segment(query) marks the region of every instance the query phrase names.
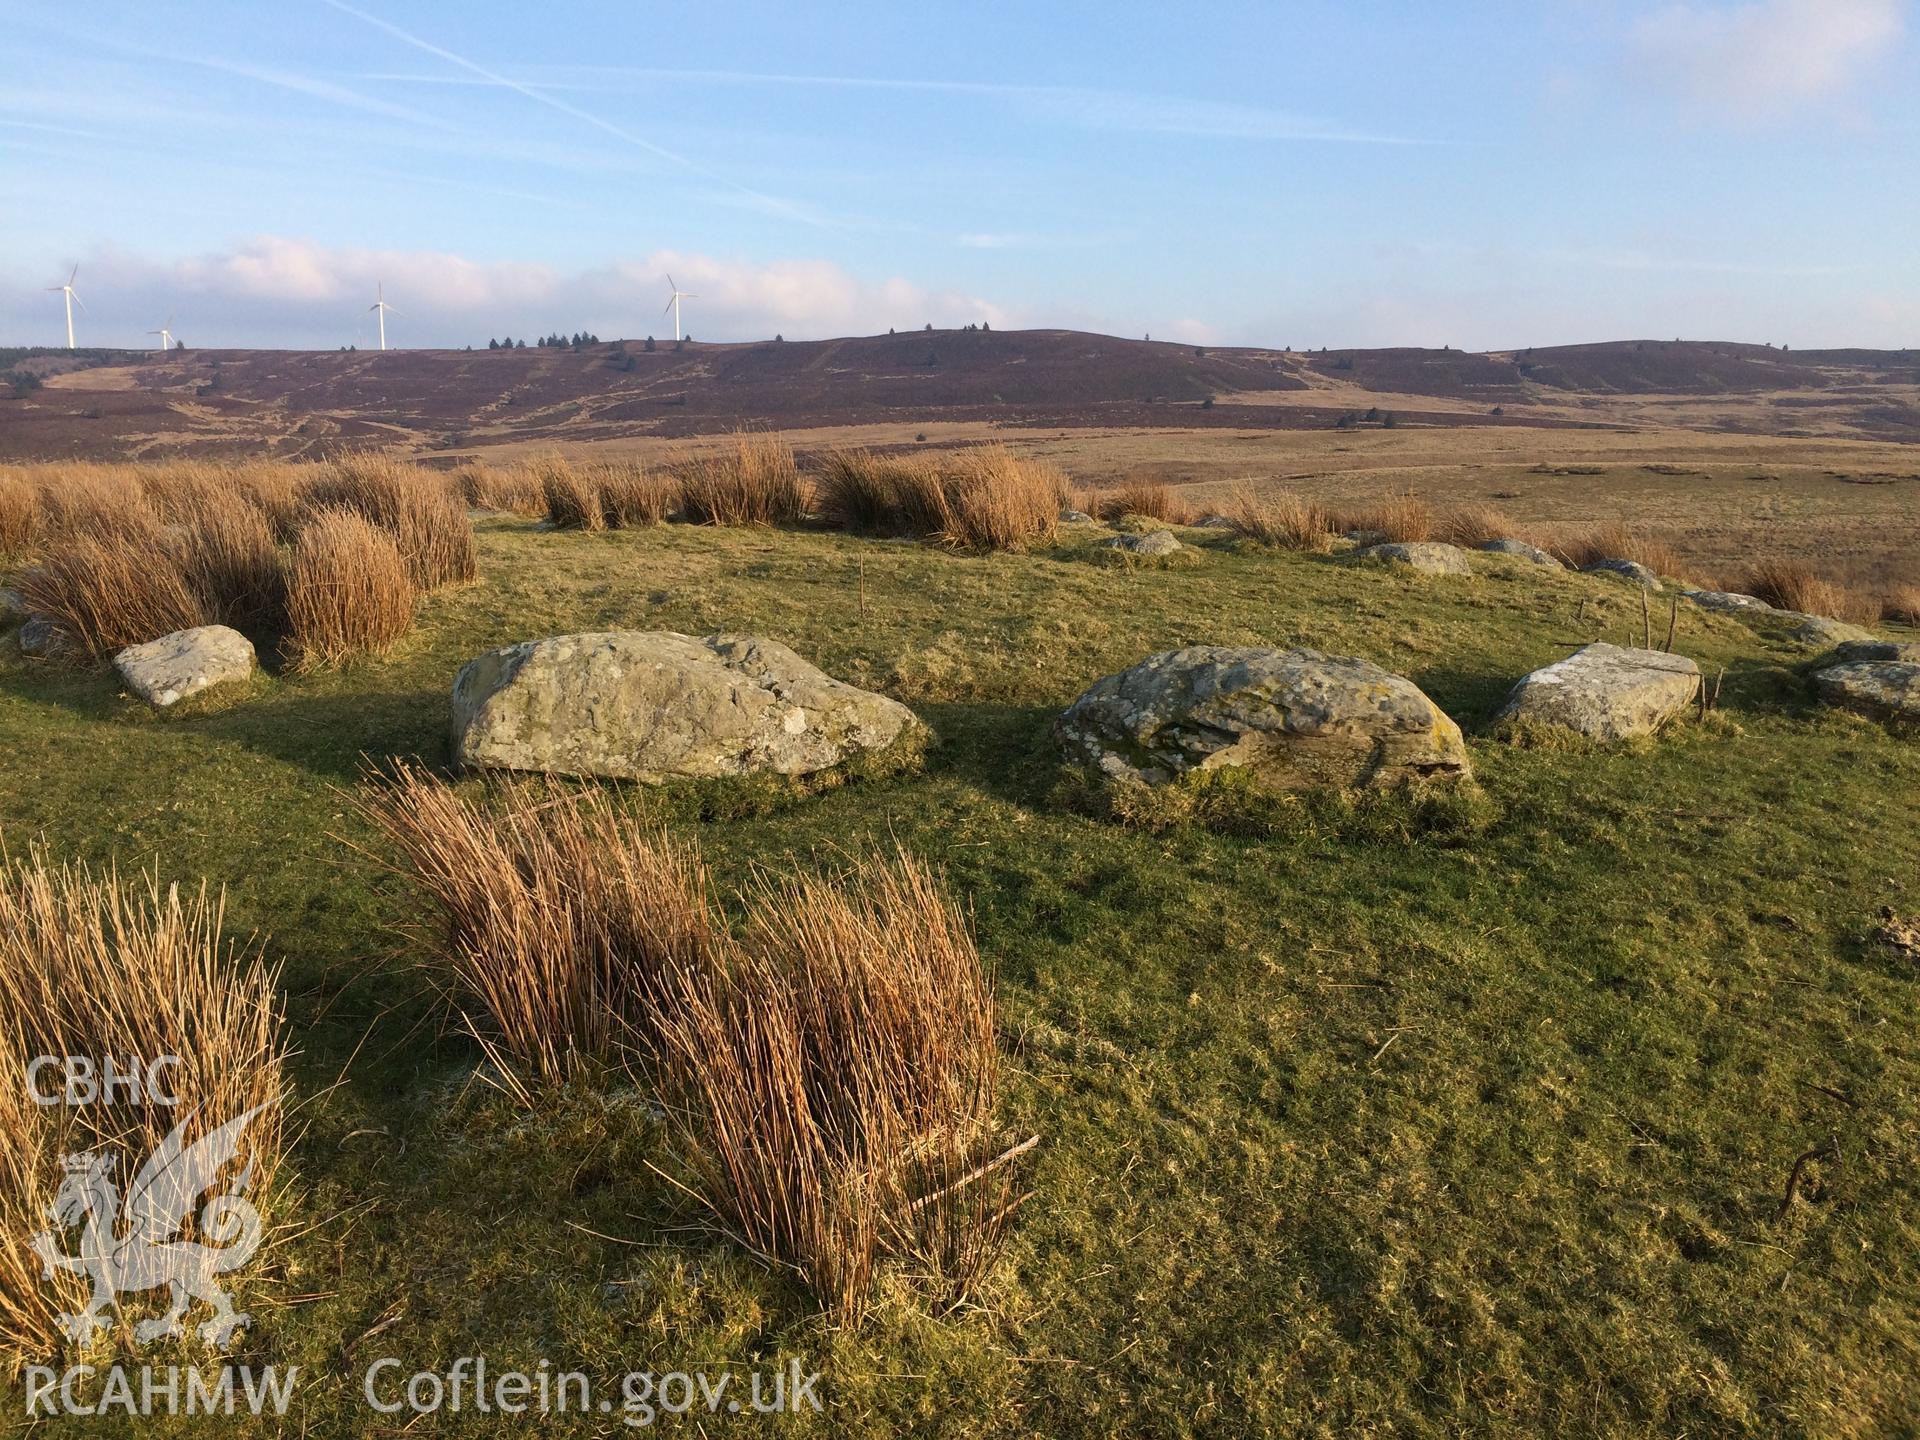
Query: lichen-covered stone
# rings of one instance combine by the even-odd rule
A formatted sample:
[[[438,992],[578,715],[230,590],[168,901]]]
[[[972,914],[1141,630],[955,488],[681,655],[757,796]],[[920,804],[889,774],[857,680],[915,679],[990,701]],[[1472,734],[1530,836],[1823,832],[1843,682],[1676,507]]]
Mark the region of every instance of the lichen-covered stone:
[[[1773,612],[1775,607],[1757,597],[1742,593],[1695,589],[1682,590],[1683,597],[1695,605],[1717,612],[1735,612],[1768,613]]]
[[[1604,558],[1584,567],[1583,573],[1596,573],[1616,576],[1637,583],[1649,591],[1658,592],[1662,590],[1662,584],[1657,574],[1645,565],[1631,560],[1618,558]]]
[[[1173,554],[1184,548],[1179,540],[1168,530],[1153,530],[1145,533],[1121,535],[1103,542],[1106,548],[1149,557],[1161,557]]]
[[[1828,704],[1877,717],[1920,721],[1920,661],[1906,660],[1862,661],[1845,663],[1818,671],[1813,677],[1820,698]]]
[[[719,778],[766,772],[794,777],[826,769],[866,752],[882,751],[923,727],[904,705],[828,676],[780,643],[755,637],[718,635],[701,638],[660,631],[585,633],[524,642],[485,653],[461,668],[453,688],[453,749],[456,762],[471,767],[630,778],[652,783],[678,778]]]
[[[1418,573],[1434,575],[1471,576],[1472,572],[1464,551],[1452,545],[1435,542],[1396,542],[1369,546],[1358,553],[1361,558],[1408,566]]]
[[[174,632],[153,641],[128,647],[115,654],[114,665],[130,691],[157,708],[164,708],[215,686],[249,678],[255,665],[254,645],[238,632],[224,625],[210,625]]]
[[[1324,655],[1317,651],[1198,646],[1158,654],[1092,684],[1059,719],[1055,727],[1069,759],[1115,779],[1164,784],[1191,772],[1241,766],[1260,782],[1278,789],[1349,786],[1429,776],[1466,776],[1471,769],[1460,729],[1415,684],[1362,659]]]
[[[1544,567],[1555,569],[1564,569],[1562,562],[1544,549],[1515,539],[1503,538],[1484,542],[1478,548],[1484,552],[1514,556]]]
[[[1697,664],[1689,658],[1659,651],[1593,643],[1564,659],[1527,675],[1516,685],[1495,720],[1560,727],[1595,739],[1614,740],[1652,733],[1696,699],[1701,679]]]

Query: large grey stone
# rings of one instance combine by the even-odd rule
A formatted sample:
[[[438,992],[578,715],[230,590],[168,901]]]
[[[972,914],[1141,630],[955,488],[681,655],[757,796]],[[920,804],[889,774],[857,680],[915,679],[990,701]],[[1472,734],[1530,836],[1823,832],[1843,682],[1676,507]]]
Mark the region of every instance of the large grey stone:
[[[1479,548],[1485,552],[1519,557],[1541,566],[1556,569],[1565,569],[1561,561],[1545,550],[1519,540],[1502,538],[1484,542]]]
[[[1103,542],[1105,547],[1133,554],[1151,557],[1160,557],[1170,555],[1184,548],[1179,540],[1168,530],[1154,530],[1139,534],[1121,535]]]
[[[1774,611],[1774,607],[1757,597],[1742,593],[1695,589],[1686,589],[1681,592],[1684,598],[1697,606],[1719,612],[1744,612],[1767,613]]]
[[[64,653],[68,647],[60,629],[50,618],[39,615],[30,615],[22,625],[16,638],[21,652],[28,657],[42,658]]]
[[[1190,772],[1243,766],[1265,784],[1286,789],[1377,783],[1412,777],[1467,775],[1471,769],[1460,729],[1415,684],[1362,659],[1324,655],[1318,651],[1198,646],[1157,654],[1116,675],[1097,680],[1057,721],[1056,730],[1070,759],[1112,778],[1163,784]]]
[[[1697,698],[1701,675],[1694,660],[1665,652],[1596,643],[1583,647],[1565,659],[1526,675],[1513,689],[1495,721],[1521,721],[1560,727],[1594,738],[1611,740],[1651,733]]]
[[[1648,567],[1632,560],[1616,558],[1604,558],[1584,568],[1584,573],[1610,574],[1632,581],[1651,591],[1657,592],[1663,589],[1658,575]]]
[[[1813,677],[1823,702],[1878,717],[1920,720],[1920,661],[1885,660],[1845,663],[1818,671]]]
[[[1834,653],[1837,663],[1887,662],[1920,663],[1920,641],[1855,640],[1841,644]]]
[[[164,708],[217,685],[248,678],[254,669],[255,652],[251,642],[238,632],[224,625],[210,625],[174,632],[153,641],[128,647],[117,653],[113,663],[130,690],[156,707]]]
[[[1826,617],[1784,610],[1781,615],[1796,622],[1792,637],[1805,645],[1823,648],[1834,647],[1847,642],[1871,641],[1875,638],[1871,632],[1858,626]]]
[[[1419,573],[1437,575],[1470,576],[1472,572],[1464,551],[1452,545],[1436,542],[1397,542],[1372,545],[1358,552],[1361,558],[1406,565]]]
[[[620,777],[655,783],[676,778],[719,778],[766,771],[792,777],[826,769],[864,752],[883,750],[921,726],[911,711],[897,702],[832,678],[777,641],[721,634],[700,638],[665,631],[584,633],[530,641],[488,652],[461,668],[453,688],[453,750],[456,761],[470,767]]]
[[[0,588],[0,626],[6,626],[26,619],[30,613],[24,599],[19,592],[10,588]]]

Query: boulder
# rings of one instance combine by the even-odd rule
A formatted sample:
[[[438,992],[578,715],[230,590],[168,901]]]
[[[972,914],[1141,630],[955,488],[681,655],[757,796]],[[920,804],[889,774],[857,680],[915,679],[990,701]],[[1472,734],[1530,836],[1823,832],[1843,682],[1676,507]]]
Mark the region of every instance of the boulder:
[[[453,756],[467,767],[629,778],[651,783],[680,778],[719,778],[765,772],[795,777],[822,770],[864,753],[883,750],[922,726],[912,712],[898,702],[833,679],[778,642],[749,636],[717,635],[699,638],[664,631],[573,634],[515,644],[482,655],[461,668],[452,689]]]
[[[1122,535],[1103,542],[1105,547],[1141,556],[1156,557],[1170,555],[1184,548],[1179,540],[1168,530],[1153,530],[1140,534]]]
[[[1247,769],[1262,783],[1282,790],[1378,783],[1416,777],[1468,775],[1471,769],[1460,729],[1416,685],[1363,659],[1325,655],[1318,651],[1198,646],[1158,654],[1092,684],[1055,723],[1068,758],[1110,777],[1163,785],[1190,772],[1235,767]]]
[[[1059,521],[1063,523],[1076,524],[1089,524],[1094,523],[1092,516],[1085,512],[1074,509],[1065,509],[1059,513]]]
[[[1875,638],[1870,632],[1860,627],[1826,617],[1783,610],[1782,616],[1796,622],[1792,637],[1803,644],[1821,648],[1835,647],[1843,643],[1871,641]]]
[[[1465,552],[1454,545],[1435,542],[1374,544],[1358,552],[1361,558],[1406,565],[1418,573],[1436,575],[1470,576],[1472,572]]]
[[[1659,592],[1662,588],[1660,580],[1655,572],[1638,562],[1616,558],[1605,558],[1585,567],[1583,573],[1611,574],[1637,583],[1650,591]]]
[[[1701,680],[1697,664],[1689,658],[1658,651],[1595,643],[1582,647],[1567,658],[1529,674],[1516,684],[1495,721],[1518,721],[1555,726],[1598,739],[1611,740],[1651,733],[1695,700]]]
[[[1920,661],[1882,660],[1845,663],[1818,671],[1813,678],[1821,699],[1831,705],[1878,717],[1920,721]]]
[[[255,648],[242,634],[224,625],[210,625],[174,632],[156,640],[124,648],[114,656],[114,664],[129,690],[159,709],[215,686],[250,677],[255,665]]]
[[[1772,612],[1774,607],[1757,597],[1743,593],[1693,589],[1683,589],[1682,596],[1694,604],[1710,610],[1722,612]]]
[[[1495,539],[1483,543],[1478,548],[1485,552],[1515,556],[1541,566],[1556,569],[1564,569],[1562,562],[1545,550],[1522,541],[1511,539]]]
[[[1838,663],[1887,662],[1920,663],[1920,641],[1907,641],[1863,640],[1843,643],[1836,649],[1835,658]]]
[[[27,619],[30,613],[24,599],[18,591],[8,588],[0,588],[0,626],[9,625]]]

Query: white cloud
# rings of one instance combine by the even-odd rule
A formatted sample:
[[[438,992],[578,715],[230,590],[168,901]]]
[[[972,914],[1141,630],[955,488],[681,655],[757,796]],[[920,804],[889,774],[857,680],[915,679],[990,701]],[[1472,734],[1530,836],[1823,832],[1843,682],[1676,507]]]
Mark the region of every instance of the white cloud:
[[[1738,4],[1676,4],[1659,9],[1640,20],[1631,33],[1632,52],[1643,73],[1713,111],[1744,119],[1771,118],[1811,104],[1841,100],[1871,66],[1891,52],[1903,38],[1906,0],[1753,0]]]
[[[901,278],[862,280],[830,261],[803,259],[753,263],[665,250],[570,272],[536,262],[482,261],[444,252],[328,248],[303,239],[264,235],[223,252],[174,261],[156,261],[110,250],[81,259],[82,289],[88,301],[82,343],[128,345],[170,313],[189,345],[320,347],[369,342],[374,330],[367,310],[379,285],[396,311],[387,324],[391,343],[413,346],[481,345],[491,336],[587,331],[609,339],[667,333],[671,322],[660,317],[670,271],[682,289],[701,297],[682,304],[686,329],[703,339],[811,338],[983,321],[1009,329],[1024,319],[1015,311],[957,291],[927,289]],[[30,292],[0,296],[0,324],[29,342],[52,343],[63,320]]]

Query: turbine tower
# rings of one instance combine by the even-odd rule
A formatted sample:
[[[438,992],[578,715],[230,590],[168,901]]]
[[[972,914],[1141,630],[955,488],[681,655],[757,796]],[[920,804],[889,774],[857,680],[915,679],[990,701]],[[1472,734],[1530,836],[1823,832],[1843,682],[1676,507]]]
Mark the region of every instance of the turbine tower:
[[[158,336],[160,341],[159,349],[164,353],[172,350],[173,338],[170,328],[174,317],[170,315],[166,324],[156,330],[151,330],[145,333]]]
[[[663,316],[670,309],[674,319],[674,337],[677,342],[681,337],[680,301],[686,298],[701,298],[695,294],[679,291],[670,274],[668,274],[671,296],[667,306],[663,310]]]
[[[377,298],[375,304],[369,307],[370,311],[377,313],[379,326],[379,347],[382,352],[387,349],[384,323],[385,314],[395,309],[384,301],[383,281],[377,287]]]
[[[83,311],[86,307],[79,300],[72,281],[77,277],[77,262],[64,285],[47,288],[49,293],[59,292],[64,294],[67,334],[67,346],[70,350],[75,348],[75,339],[73,319],[73,306],[79,302]]]

